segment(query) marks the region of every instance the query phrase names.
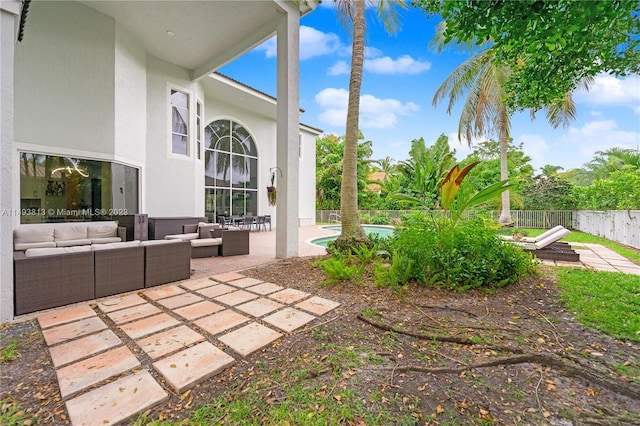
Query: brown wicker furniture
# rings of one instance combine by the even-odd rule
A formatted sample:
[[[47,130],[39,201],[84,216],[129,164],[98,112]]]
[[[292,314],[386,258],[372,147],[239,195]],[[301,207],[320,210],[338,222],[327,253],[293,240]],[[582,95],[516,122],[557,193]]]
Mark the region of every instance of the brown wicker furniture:
[[[157,240],[164,239],[165,235],[174,234],[178,234],[182,232],[182,226],[189,224],[196,225],[200,222],[206,222],[209,220],[205,217],[148,217],[149,224],[148,235],[149,240]]]
[[[249,254],[249,230],[228,230],[220,229],[211,231],[213,236],[217,237],[219,234],[222,239],[222,243],[219,254],[221,256],[228,256]]]
[[[24,251],[14,251],[14,276],[15,314],[18,315],[93,299],[95,298],[94,275],[94,257],[90,247],[85,246],[82,251],[75,251],[70,248],[66,249],[33,249],[37,250],[57,250],[59,254],[48,254],[28,257]]]
[[[145,248],[138,242],[118,243],[102,245],[93,247],[94,257],[95,283],[95,298],[133,291],[144,288],[144,272]]]
[[[145,287],[149,287],[189,278],[191,270],[190,264],[191,254],[191,245],[189,241],[173,240],[151,240],[142,242],[145,249],[145,260],[144,264],[145,270]]]

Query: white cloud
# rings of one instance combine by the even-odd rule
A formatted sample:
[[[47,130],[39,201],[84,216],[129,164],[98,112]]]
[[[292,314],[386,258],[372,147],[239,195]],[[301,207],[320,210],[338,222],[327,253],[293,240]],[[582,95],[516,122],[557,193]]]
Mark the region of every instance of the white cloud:
[[[518,143],[523,142],[523,150],[531,159],[531,163],[534,169],[538,169],[547,164],[553,164],[553,160],[550,160],[548,156],[549,146],[545,139],[541,136],[536,134],[523,134],[513,140]]]
[[[333,65],[328,71],[328,75],[344,75],[349,74],[350,70],[350,68],[348,64],[344,61],[339,61]]]
[[[377,48],[369,46],[366,46],[364,56],[365,54],[365,58],[374,58],[381,57],[383,54],[381,50]]]
[[[617,147],[633,149],[637,149],[640,138],[640,132],[627,131],[619,130],[616,122],[612,120],[604,120],[590,122],[579,128],[571,127],[567,133],[560,137],[560,142],[569,145],[573,153],[580,161],[581,165],[592,160],[596,151],[604,151],[613,147]]]
[[[404,55],[394,59],[388,56],[365,60],[364,69],[370,72],[381,74],[405,74],[414,75],[429,70],[431,67],[431,63],[427,61],[420,61],[414,60],[410,55]]]
[[[318,56],[329,55],[335,53],[343,54],[347,48],[340,40],[339,36],[334,33],[325,33],[309,26],[300,26],[300,60],[303,60]],[[273,37],[255,49],[265,52],[266,58],[275,57],[277,53],[277,46],[276,37]]]
[[[594,105],[599,105],[614,106],[614,105],[631,107],[636,113],[640,113],[640,76],[630,76],[622,79],[609,75],[603,74],[596,77],[594,83],[588,92],[581,90],[576,92],[575,97],[576,102]]]
[[[360,129],[374,128],[381,129],[393,128],[396,124],[398,115],[408,116],[419,110],[419,106],[412,102],[403,103],[395,99],[382,99],[371,95],[366,94],[361,96],[360,101]],[[332,126],[344,126],[346,122],[347,109],[348,103],[348,91],[345,89],[327,88],[316,94],[315,99],[317,104],[322,107],[323,111],[319,116],[319,120]]]

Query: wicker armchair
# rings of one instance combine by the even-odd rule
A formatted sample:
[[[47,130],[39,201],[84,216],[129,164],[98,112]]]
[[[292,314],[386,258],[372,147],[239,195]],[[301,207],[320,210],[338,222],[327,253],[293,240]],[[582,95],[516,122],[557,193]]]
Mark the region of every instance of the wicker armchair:
[[[41,256],[27,257],[25,252],[19,251],[14,252],[14,270],[15,314],[18,315],[93,299],[95,298],[94,275],[94,254],[87,246],[87,251],[77,252],[70,252]]]
[[[145,277],[145,287],[150,287],[190,278],[191,268],[190,264],[191,256],[191,245],[189,241],[173,240],[150,240],[141,242],[145,249],[144,273]]]

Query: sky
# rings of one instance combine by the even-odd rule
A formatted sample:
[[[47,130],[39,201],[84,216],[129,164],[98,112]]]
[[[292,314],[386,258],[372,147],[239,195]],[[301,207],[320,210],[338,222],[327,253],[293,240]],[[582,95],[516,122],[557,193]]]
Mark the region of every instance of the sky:
[[[390,35],[377,19],[373,9],[367,9],[366,49],[360,108],[360,128],[366,140],[373,141],[373,159],[391,158],[398,162],[408,158],[411,141],[423,137],[428,147],[442,134],[448,135],[450,145],[461,161],[471,150],[466,142],[460,143],[457,136],[462,99],[453,109],[450,115],[446,113],[448,98],[434,108],[432,101],[436,90],[445,80],[470,55],[452,51],[437,53],[428,48],[440,18],[429,18],[420,9],[399,10],[401,27],[396,34]],[[612,147],[640,149],[640,76],[615,77],[599,74],[589,92],[575,91],[574,98],[577,108],[577,118],[568,127],[555,129],[548,124],[542,111],[532,121],[528,112],[515,113],[511,119],[511,136],[515,144],[521,143],[534,168],[538,169],[547,164],[560,166],[565,170],[581,167],[593,159],[595,151],[604,151]],[[345,135],[351,49],[349,34],[339,20],[333,2],[326,1],[300,20],[300,107],[305,110],[301,117],[302,123],[339,135]],[[272,96],[276,95],[276,39],[270,39],[218,71]],[[488,135],[486,139],[498,140],[496,135]]]

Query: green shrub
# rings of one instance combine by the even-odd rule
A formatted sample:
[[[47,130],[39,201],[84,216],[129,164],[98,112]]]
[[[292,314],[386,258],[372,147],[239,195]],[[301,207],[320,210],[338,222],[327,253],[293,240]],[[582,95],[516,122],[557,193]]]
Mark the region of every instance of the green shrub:
[[[456,290],[463,290],[479,287],[498,287],[515,282],[520,278],[533,272],[535,265],[531,254],[524,252],[514,244],[507,243],[496,237],[496,230],[488,225],[481,219],[458,222],[456,226],[448,226],[449,222],[419,214],[414,214],[406,220],[403,227],[397,230],[397,238],[394,243],[396,253],[403,255],[412,261],[411,278],[423,283],[441,286]]]
[[[390,220],[388,216],[384,213],[379,213],[377,214],[371,218],[371,222],[372,224],[381,225],[385,225],[389,224]]]

